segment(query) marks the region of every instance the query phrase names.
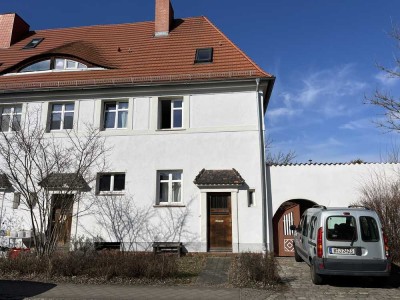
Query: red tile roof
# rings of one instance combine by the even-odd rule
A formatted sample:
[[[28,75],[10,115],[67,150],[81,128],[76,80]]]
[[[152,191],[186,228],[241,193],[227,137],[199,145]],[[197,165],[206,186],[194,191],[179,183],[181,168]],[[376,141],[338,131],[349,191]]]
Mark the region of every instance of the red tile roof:
[[[107,70],[95,70],[39,73],[10,76],[0,76],[0,91],[36,88],[47,88],[125,84],[160,82],[170,81],[174,82],[194,80],[219,80],[229,78],[254,78],[258,77],[267,78],[273,76],[265,72],[260,68],[238,48],[205,17],[195,17],[175,21],[175,26],[167,37],[154,37],[154,22],[144,22],[128,24],[110,25],[103,25],[35,31],[29,36],[5,49],[0,49],[0,74],[14,72],[19,67],[37,58],[42,58],[51,54],[60,55],[70,55],[97,66],[105,67]],[[196,48],[214,47],[213,63],[194,64]],[[35,49],[21,49],[34,38],[45,38]]]

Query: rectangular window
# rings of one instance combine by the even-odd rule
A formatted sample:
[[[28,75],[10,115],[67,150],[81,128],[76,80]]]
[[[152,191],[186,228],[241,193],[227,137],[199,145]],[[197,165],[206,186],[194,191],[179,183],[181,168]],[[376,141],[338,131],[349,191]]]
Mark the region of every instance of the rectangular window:
[[[182,203],[182,171],[158,171],[158,178],[159,192],[158,203],[160,204],[165,204]]]
[[[104,105],[104,123],[103,127],[104,129],[108,129],[127,128],[128,108],[129,105],[127,101],[115,101],[113,102],[105,102]]]
[[[16,131],[20,130],[21,117],[22,113],[22,108],[21,104],[16,106],[6,106],[1,108],[1,129],[3,132],[7,132]]]
[[[73,129],[74,109],[74,103],[64,103],[62,104],[52,104],[51,106],[50,129],[50,130],[54,130]]]
[[[124,192],[125,188],[125,173],[110,173],[106,174],[100,174],[98,178],[98,192],[101,193]]]
[[[373,217],[365,216],[360,217],[361,236],[363,241],[368,242],[377,242],[380,240],[379,237],[379,229],[376,221]]]
[[[168,129],[183,128],[183,100],[160,100],[160,129]]]
[[[248,207],[252,207],[255,206],[255,190],[249,190],[248,193]]]
[[[327,225],[327,236],[328,240],[337,241],[347,241],[349,242],[357,240],[356,219],[352,216],[329,216],[326,221]]]

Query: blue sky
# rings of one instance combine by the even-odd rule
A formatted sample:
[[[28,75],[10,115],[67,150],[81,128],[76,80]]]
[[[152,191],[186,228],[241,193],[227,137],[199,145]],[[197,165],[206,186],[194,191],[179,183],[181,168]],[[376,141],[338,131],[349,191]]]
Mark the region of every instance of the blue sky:
[[[274,141],[272,151],[296,151],[296,162],[306,162],[310,159],[316,162],[345,162],[359,158],[369,162],[381,161],[397,141],[397,134],[389,133],[377,128],[373,121],[382,118],[382,111],[365,103],[365,96],[371,95],[376,88],[389,90],[395,95],[400,95],[400,80],[387,79],[376,67],[376,63],[394,67],[393,58],[397,51],[395,43],[387,36],[393,24],[400,23],[400,0],[377,0],[309,0],[305,1],[291,0],[272,1],[268,0],[204,0],[198,1],[172,0],[176,18],[205,15],[262,68],[277,77],[267,114],[267,131]],[[0,13],[16,12],[28,22],[33,30],[40,29],[145,21],[154,19],[154,0],[99,0],[93,1],[1,0]]]

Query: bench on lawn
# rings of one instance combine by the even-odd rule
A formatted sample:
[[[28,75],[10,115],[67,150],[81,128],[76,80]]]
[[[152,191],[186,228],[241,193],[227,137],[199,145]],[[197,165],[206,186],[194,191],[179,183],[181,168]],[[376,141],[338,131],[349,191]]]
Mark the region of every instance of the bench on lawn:
[[[120,250],[121,243],[119,242],[94,242],[94,246],[95,250],[99,251],[104,250]]]
[[[177,252],[179,257],[181,256],[182,250],[182,242],[154,242],[152,245],[154,254],[168,252]]]

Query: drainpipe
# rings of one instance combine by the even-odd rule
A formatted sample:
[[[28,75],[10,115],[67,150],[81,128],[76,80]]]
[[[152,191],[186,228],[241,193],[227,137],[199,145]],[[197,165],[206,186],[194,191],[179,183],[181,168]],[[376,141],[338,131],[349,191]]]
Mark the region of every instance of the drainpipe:
[[[262,99],[259,95],[260,78],[256,78],[256,95],[258,118],[258,123],[259,143],[259,147],[261,182],[262,206],[262,225],[263,247],[263,252],[266,252],[268,250],[267,246],[269,239],[269,230],[267,230],[267,205],[266,200],[267,202],[266,191],[266,177],[265,158],[264,139],[264,135],[263,112],[264,112]]]
[[[2,200],[0,214],[0,229],[2,228],[3,216],[4,203],[5,195],[5,191],[3,191],[2,196]]]

